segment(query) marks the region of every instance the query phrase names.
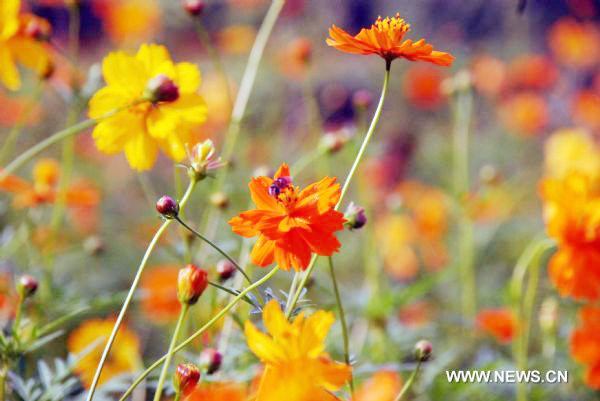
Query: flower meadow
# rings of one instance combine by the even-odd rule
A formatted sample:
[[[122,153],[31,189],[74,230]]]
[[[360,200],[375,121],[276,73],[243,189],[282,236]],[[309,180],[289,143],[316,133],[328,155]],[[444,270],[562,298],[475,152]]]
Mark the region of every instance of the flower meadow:
[[[517,1],[401,0],[0,0],[0,400],[31,401],[153,400],[196,401],[357,401],[444,400],[588,401],[600,398],[600,4],[594,0]],[[536,373],[564,373],[563,380],[450,380],[449,372]]]

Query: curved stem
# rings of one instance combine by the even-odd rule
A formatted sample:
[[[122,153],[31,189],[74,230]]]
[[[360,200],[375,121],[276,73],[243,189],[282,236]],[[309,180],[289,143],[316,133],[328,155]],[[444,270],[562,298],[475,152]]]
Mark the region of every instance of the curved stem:
[[[231,295],[236,296],[240,293],[235,290],[231,289],[209,280],[208,284],[225,292]],[[246,296],[242,298],[245,302],[247,302],[251,307],[256,307],[256,305]]]
[[[174,352],[175,345],[177,341],[182,328],[185,317],[189,308],[189,304],[183,304],[172,337],[163,367],[159,379],[154,397],[154,401],[159,401],[163,390],[164,384],[168,371]]]
[[[390,71],[391,64],[387,62],[384,81],[378,105],[370,125],[352,166],[344,183],[339,200],[335,207],[336,212],[340,207],[348,191],[349,187],[361,161],[378,124],[389,87]],[[288,298],[288,303],[286,306],[286,317],[289,319],[298,301],[302,291],[311,275],[318,257],[318,254],[313,254],[309,265],[305,271],[299,286],[292,298]]]
[[[328,257],[330,274],[335,295],[337,306],[339,311],[342,328],[343,341],[344,349],[344,358],[347,365],[350,365],[350,358],[349,343],[348,328],[342,303],[335,274],[335,271],[332,258],[331,256]],[[352,398],[354,397],[354,387],[353,376],[351,372],[349,384]]]
[[[218,321],[246,295],[251,291],[263,284],[276,274],[279,269],[277,266],[259,280],[254,283],[243,290],[227,305],[207,323],[201,328],[176,347],[173,352],[177,352],[184,348],[192,342]],[[118,401],[124,401],[143,380],[167,358],[163,356],[147,368],[133,383],[130,387]]]
[[[150,256],[163,233],[174,220],[165,220],[155,234],[148,247],[139,266],[126,298],[114,326],[104,350],[95,374],[86,399],[88,401],[92,401],[104,364],[107,359],[117,334],[134,294]],[[183,208],[188,201],[197,183],[198,182],[192,179],[185,193],[180,202],[180,208]]]
[[[183,221],[177,216],[175,219],[178,222],[189,231],[208,244],[217,251],[235,266],[235,267],[246,279],[251,285],[252,281],[242,268],[238,264],[235,260],[224,251],[218,246],[207,238],[192,228]]]
[[[404,385],[400,392],[397,396],[394,401],[400,401],[402,398],[411,387],[420,369],[422,362],[419,360],[415,369],[407,381]]]

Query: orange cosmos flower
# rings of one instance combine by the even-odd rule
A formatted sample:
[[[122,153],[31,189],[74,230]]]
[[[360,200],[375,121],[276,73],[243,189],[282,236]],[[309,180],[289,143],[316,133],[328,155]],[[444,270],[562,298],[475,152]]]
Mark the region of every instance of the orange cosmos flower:
[[[55,160],[49,159],[41,159],[34,165],[33,172],[33,184],[17,176],[9,175],[0,180],[0,191],[9,192],[15,194],[13,204],[17,208],[33,207],[54,202],[58,194],[59,165]],[[66,195],[67,206],[90,208],[97,206],[99,202],[99,195],[98,191],[85,181],[74,182],[67,190]]]
[[[215,382],[211,383],[204,383],[196,386],[194,390],[185,398],[185,401],[220,401],[224,400],[231,401],[243,401],[247,400],[247,391],[240,384],[225,382]]]
[[[406,97],[412,104],[421,109],[432,110],[437,108],[442,105],[445,99],[441,91],[441,85],[445,75],[437,68],[426,65],[415,65],[406,71],[404,78],[404,93]]]
[[[397,58],[403,58],[413,61],[424,61],[443,66],[450,66],[455,58],[451,54],[434,50],[432,45],[428,44],[424,39],[414,41],[410,39],[403,40],[404,36],[410,29],[410,25],[403,20],[399,13],[394,17],[378,18],[371,28],[364,28],[354,37],[334,24],[329,31],[330,38],[326,39],[327,44],[343,52],[366,55],[376,54],[385,59],[388,64]]]
[[[509,68],[509,86],[516,88],[523,89],[542,90],[550,88],[559,78],[559,71],[557,67],[551,59],[543,55],[533,54],[526,54],[515,59],[511,64]]]
[[[388,370],[380,370],[374,374],[358,388],[354,396],[353,401],[394,401],[402,389],[402,381],[400,375],[396,372]]]
[[[506,67],[502,60],[486,54],[483,54],[475,57],[470,67],[471,76],[473,81],[473,86],[482,94],[493,97],[498,95],[505,86],[507,71]]]
[[[69,335],[67,346],[69,352],[76,355],[80,354],[84,355],[78,362],[74,370],[80,377],[87,389],[90,386],[107,340],[111,333],[115,319],[108,318],[106,319],[92,319],[84,322]],[[142,367],[139,354],[140,348],[139,339],[135,333],[126,327],[121,327],[114,343],[110,357],[106,362],[99,383],[105,383],[111,378],[119,374],[136,370]]]
[[[517,320],[512,311],[507,308],[491,308],[489,309],[485,309],[479,312],[476,318],[477,324],[480,329],[492,335],[501,343],[509,343],[517,332],[518,326]]]
[[[595,389],[600,389],[600,337],[597,335],[600,330],[600,308],[596,306],[587,306],[581,308],[579,315],[581,326],[574,330],[571,336],[570,343],[571,352],[573,359],[587,366],[585,381],[588,386]]]
[[[583,90],[577,93],[573,101],[572,110],[573,120],[579,124],[580,124],[596,131],[600,130],[600,96],[596,91],[590,90]]]
[[[501,104],[499,111],[500,118],[509,130],[514,131],[516,134],[524,136],[534,136],[540,133],[546,126],[549,120],[549,114],[548,107],[544,98],[536,93],[530,92],[523,92],[514,95]]]
[[[153,268],[142,278],[141,287],[144,293],[142,300],[142,306],[143,310],[149,319],[161,323],[168,322],[178,317],[181,305],[177,297],[178,270],[177,266],[167,265],[161,265]]]
[[[351,366],[332,361],[328,354],[324,352],[326,336],[335,319],[331,312],[317,311],[307,318],[302,313],[296,317],[292,323],[288,322],[275,299],[265,305],[263,312],[263,322],[270,335],[262,333],[249,320],[245,325],[245,334],[249,348],[257,355],[266,366],[264,370],[256,397],[256,401],[332,401],[338,399],[329,392],[339,389],[350,378]]]
[[[251,196],[258,209],[243,212],[229,221],[233,231],[237,234],[246,237],[260,236],[251,253],[251,260],[260,267],[267,266],[275,262],[284,270],[294,269],[298,271],[306,269],[313,252],[322,256],[329,256],[338,251],[341,245],[333,233],[343,229],[344,218],[342,213],[335,211],[334,207],[340,198],[340,187],[335,178],[327,177],[306,187],[302,190],[292,184],[288,165],[284,163],[279,168],[272,179],[264,176],[253,178],[249,184]]]
[[[600,59],[600,32],[597,26],[591,23],[581,23],[570,17],[566,17],[558,20],[550,29],[548,39],[550,48],[559,62],[569,67],[582,68],[590,67],[596,64]]]

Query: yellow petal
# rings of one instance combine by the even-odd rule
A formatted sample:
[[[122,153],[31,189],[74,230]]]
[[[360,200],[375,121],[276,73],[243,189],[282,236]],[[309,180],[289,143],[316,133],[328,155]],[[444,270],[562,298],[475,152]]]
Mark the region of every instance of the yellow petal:
[[[0,40],[4,40],[7,39],[16,33],[19,27],[19,22],[18,17],[20,6],[20,0],[0,0]]]
[[[116,153],[122,151],[127,142],[135,132],[142,129],[140,123],[134,116],[129,113],[121,113],[117,115],[101,122],[94,128],[92,135],[95,141],[97,149],[102,152],[110,154]]]
[[[324,311],[317,311],[307,318],[301,333],[300,336],[300,343],[299,347],[302,353],[306,353],[309,357],[314,358],[318,357],[324,350],[324,345],[325,339],[335,319],[333,313]]]
[[[281,349],[271,338],[257,329],[251,322],[247,321],[245,324],[245,334],[248,346],[255,355],[264,362],[276,364],[285,360],[285,350]]]
[[[150,169],[154,164],[156,160],[158,152],[158,146],[155,140],[145,133],[139,131],[135,136],[129,139],[125,145],[125,153],[130,166],[134,169],[140,171]]]
[[[132,101],[130,97],[118,87],[114,86],[107,86],[97,91],[89,101],[89,109],[88,114],[90,118],[98,118]]]
[[[190,124],[198,125],[202,123],[206,120],[207,110],[206,104],[204,100],[201,96],[194,94],[184,94],[178,98],[176,102],[161,105],[161,109],[166,112],[175,114],[182,120]]]
[[[109,53],[103,60],[102,70],[104,79],[109,86],[115,86],[134,98],[142,95],[147,81],[149,79],[143,66],[136,58],[124,52],[119,51]]]
[[[180,93],[185,94],[194,94],[198,91],[201,81],[201,75],[200,71],[196,65],[189,63],[183,62],[175,65],[176,72],[177,78],[176,82],[178,86]]]
[[[266,304],[263,311],[263,321],[266,328],[269,333],[275,338],[280,336],[287,331],[291,330],[291,325],[290,325],[280,307],[279,303],[273,299]]]
[[[151,78],[160,72],[165,73],[160,69],[165,67],[165,62],[173,64],[172,63],[168,50],[165,46],[153,44],[142,44],[137,52],[135,57],[145,70],[148,78]],[[173,74],[174,70],[170,73]]]
[[[20,75],[10,50],[8,46],[0,42],[0,81],[10,90],[18,90],[21,84]]]
[[[45,74],[48,70],[49,64],[49,56],[48,51],[43,43],[29,38],[15,37],[8,42],[17,61],[41,75]]]

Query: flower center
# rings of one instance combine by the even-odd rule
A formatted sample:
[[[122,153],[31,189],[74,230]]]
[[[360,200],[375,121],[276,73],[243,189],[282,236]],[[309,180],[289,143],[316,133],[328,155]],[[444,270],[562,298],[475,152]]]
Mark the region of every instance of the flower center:
[[[146,94],[152,103],[165,102],[175,102],[179,97],[179,89],[172,79],[163,74],[159,74],[149,80],[146,86]]]

